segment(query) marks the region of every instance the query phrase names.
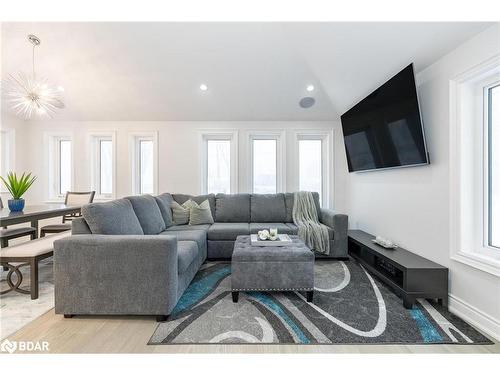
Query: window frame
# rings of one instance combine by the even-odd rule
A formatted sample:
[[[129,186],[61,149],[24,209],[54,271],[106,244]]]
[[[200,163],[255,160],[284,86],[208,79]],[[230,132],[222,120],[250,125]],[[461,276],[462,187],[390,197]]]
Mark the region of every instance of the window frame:
[[[321,165],[322,181],[321,201],[320,203],[322,207],[332,207],[333,205],[332,193],[331,189],[334,185],[334,171],[332,171],[334,164],[333,155],[333,141],[334,137],[333,130],[297,130],[293,132],[294,148],[293,161],[294,169],[294,176],[293,180],[294,190],[300,190],[300,140],[317,140],[321,141],[322,150],[321,154],[322,166]]]
[[[264,131],[258,130],[248,131],[247,142],[248,168],[247,185],[248,191],[252,193],[254,192],[254,153],[253,140],[276,140],[276,193],[286,192],[286,137],[285,130],[278,130]]]
[[[140,141],[153,141],[153,192],[150,194],[157,195],[158,193],[158,134],[157,130],[152,132],[129,133],[130,142],[131,188],[132,194],[137,195],[143,194],[141,191],[140,166]]]
[[[491,147],[492,141],[491,126],[491,98],[489,92],[491,88],[500,87],[500,79],[491,81],[490,79],[482,88],[483,114],[483,195],[483,220],[482,224],[483,232],[483,251],[488,255],[488,250],[495,251],[500,253],[500,247],[497,247],[490,244],[491,238],[492,226],[490,202],[491,196],[491,180],[492,176]]]
[[[91,166],[90,169],[92,190],[96,191],[95,200],[107,200],[114,199],[116,196],[116,132],[91,132],[89,135],[89,145]],[[112,143],[112,192],[109,194],[101,194],[100,190],[101,178],[100,171],[101,166],[100,159],[100,142],[104,140],[111,141]]]
[[[5,127],[5,128],[0,129],[0,139],[5,137],[6,143],[6,151],[4,150],[0,156],[1,159],[5,157],[6,161],[3,161],[6,167],[5,170],[0,170],[0,175],[5,178],[8,172],[15,171],[15,129]],[[8,191],[3,183],[2,183],[0,187],[0,193],[8,193]]]
[[[45,133],[46,163],[48,167],[47,180],[47,191],[45,195],[47,196],[47,202],[64,202],[66,194],[60,191],[60,180],[61,176],[60,165],[60,141],[71,141],[71,162],[70,166],[71,170],[70,183],[70,187],[69,191],[73,190],[75,185],[75,181],[74,177],[75,171],[74,167],[75,163],[74,158],[74,141],[72,133],[62,133],[50,132]]]
[[[488,166],[486,162],[489,152],[487,147],[489,138],[486,132],[488,128],[485,101],[485,89],[500,81],[500,56],[495,56],[449,80],[450,81],[449,165],[450,169],[449,205],[450,225],[450,256],[452,260],[459,262],[496,276],[500,276],[500,249],[486,246],[488,218],[485,216],[487,212],[487,181]]]
[[[200,148],[201,152],[200,159],[200,188],[201,194],[208,194],[208,141],[212,140],[217,141],[230,141],[230,193],[234,194],[239,192],[238,175],[238,145],[239,139],[237,130],[227,130],[223,131],[217,130],[201,130],[199,131],[201,147]]]

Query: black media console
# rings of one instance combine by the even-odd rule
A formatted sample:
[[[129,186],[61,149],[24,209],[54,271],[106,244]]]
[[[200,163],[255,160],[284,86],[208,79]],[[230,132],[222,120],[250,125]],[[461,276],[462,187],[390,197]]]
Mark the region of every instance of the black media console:
[[[440,265],[399,247],[395,249],[387,249],[372,242],[375,237],[360,230],[348,230],[348,245],[349,255],[358,261],[369,271],[394,290],[396,294],[403,298],[403,304],[405,308],[412,308],[416,298],[436,298],[442,306],[448,306],[448,269]]]

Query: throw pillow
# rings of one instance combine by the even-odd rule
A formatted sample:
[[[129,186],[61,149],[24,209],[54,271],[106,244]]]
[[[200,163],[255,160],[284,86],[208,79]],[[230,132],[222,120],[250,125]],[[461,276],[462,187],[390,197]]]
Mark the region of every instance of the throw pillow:
[[[188,200],[181,205],[174,201],[172,201],[171,205],[173,220],[175,225],[182,225],[187,224],[189,223],[190,215],[190,209],[192,204],[192,200]]]
[[[214,223],[208,199],[198,205],[195,201],[191,201],[190,217],[189,225],[212,224]]]

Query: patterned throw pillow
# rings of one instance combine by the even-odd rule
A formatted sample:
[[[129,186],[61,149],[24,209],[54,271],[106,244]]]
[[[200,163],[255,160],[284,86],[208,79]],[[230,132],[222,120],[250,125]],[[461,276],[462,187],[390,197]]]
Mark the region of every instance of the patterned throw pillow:
[[[189,225],[209,224],[213,224],[214,222],[211,212],[209,201],[205,199],[199,206],[196,202],[192,201],[190,211],[190,218]]]
[[[193,201],[189,200],[180,205],[174,201],[172,201],[171,205],[173,220],[175,225],[179,225],[188,224],[190,219],[190,211]]]

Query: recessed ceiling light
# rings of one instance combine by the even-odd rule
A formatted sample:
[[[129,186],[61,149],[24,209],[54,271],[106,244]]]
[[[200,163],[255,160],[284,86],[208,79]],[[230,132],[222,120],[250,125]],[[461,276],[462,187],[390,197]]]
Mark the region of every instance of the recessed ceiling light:
[[[205,84],[201,84],[199,87],[201,91],[206,91],[208,90],[208,86]]]
[[[314,91],[315,88],[314,85],[310,84],[312,85],[308,85],[306,88],[307,91],[310,92]]]

